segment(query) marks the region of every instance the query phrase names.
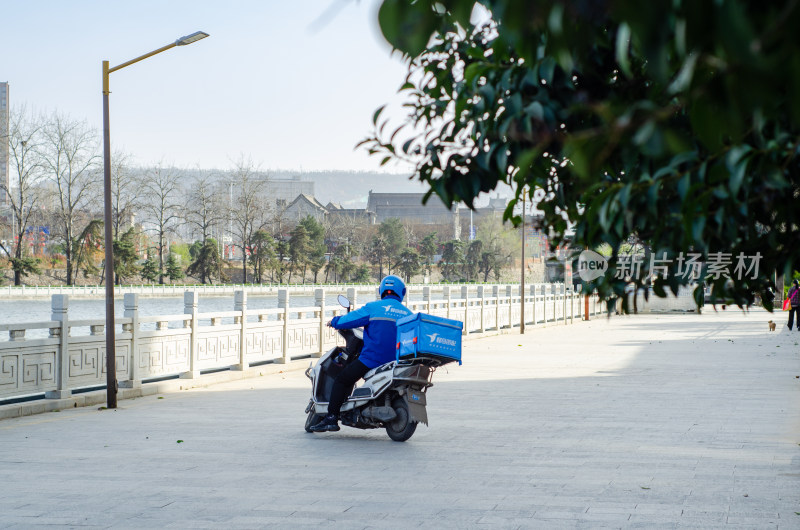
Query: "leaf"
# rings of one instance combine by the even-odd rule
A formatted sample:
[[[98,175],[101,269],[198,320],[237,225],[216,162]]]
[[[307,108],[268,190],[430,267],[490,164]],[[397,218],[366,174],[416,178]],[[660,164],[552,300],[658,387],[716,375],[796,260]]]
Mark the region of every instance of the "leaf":
[[[631,29],[627,23],[624,22],[619,25],[617,32],[616,47],[616,59],[621,71],[629,78],[632,76],[628,51],[630,45]]]
[[[386,105],[384,105],[376,109],[376,110],[373,115],[372,122],[374,126],[377,126],[379,118],[384,109],[385,109]]]
[[[525,113],[538,121],[544,121],[544,109],[542,105],[539,101],[534,101],[526,106],[524,110]]]
[[[475,81],[481,77],[488,67],[483,63],[475,62],[470,64],[465,68],[464,73],[464,79],[467,84],[472,85]]]
[[[553,79],[556,63],[552,57],[546,57],[539,65],[539,73],[540,79],[544,80],[547,85],[552,85]]]
[[[378,21],[384,38],[395,48],[414,58],[424,51],[438,25],[439,15],[431,8],[431,4],[423,1],[412,3],[405,0],[383,0],[378,13]]]
[[[748,155],[753,149],[748,145],[743,145],[732,148],[727,154],[725,160],[726,166],[730,174],[728,186],[731,196],[735,197],[738,193],[744,178],[748,160]]]
[[[698,56],[698,53],[691,53],[684,62],[682,68],[669,86],[668,91],[669,94],[674,95],[685,91],[690,87],[694,72]]]

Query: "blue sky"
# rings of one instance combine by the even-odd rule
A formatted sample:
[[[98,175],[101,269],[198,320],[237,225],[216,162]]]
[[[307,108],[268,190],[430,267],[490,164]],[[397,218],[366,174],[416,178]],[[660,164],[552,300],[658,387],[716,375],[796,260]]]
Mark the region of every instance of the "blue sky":
[[[374,109],[390,101],[397,102],[396,89],[402,84],[406,69],[377,31],[377,0],[335,0],[133,1],[29,0],[3,3],[3,30],[0,34],[0,81],[10,82],[11,105],[26,104],[29,110],[48,113],[56,110],[85,121],[102,133],[101,62],[106,59],[114,66],[201,29],[212,36],[186,47],[178,47],[111,74],[111,144],[130,153],[138,164],[161,162],[185,167],[226,168],[241,154],[249,155],[264,169],[335,169],[376,170],[380,161],[353,147],[369,132]],[[407,168],[389,168],[396,172]]]

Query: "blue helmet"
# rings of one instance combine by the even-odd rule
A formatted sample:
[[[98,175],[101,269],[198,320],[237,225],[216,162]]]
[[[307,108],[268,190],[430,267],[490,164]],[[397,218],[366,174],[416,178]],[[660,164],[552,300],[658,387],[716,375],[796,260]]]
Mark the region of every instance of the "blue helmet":
[[[401,301],[405,298],[406,292],[406,287],[402,279],[394,275],[390,275],[383,278],[379,287],[379,296],[381,299],[389,292],[394,294],[399,297]]]

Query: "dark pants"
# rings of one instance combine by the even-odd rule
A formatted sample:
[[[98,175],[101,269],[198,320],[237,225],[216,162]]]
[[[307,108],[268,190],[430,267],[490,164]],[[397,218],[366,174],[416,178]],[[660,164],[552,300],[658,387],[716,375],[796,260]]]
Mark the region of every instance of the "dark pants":
[[[792,309],[789,310],[788,325],[789,329],[792,330],[795,319],[797,319],[797,327],[800,331],[800,307],[794,307],[794,303]]]
[[[333,384],[328,407],[328,413],[338,416],[341,408],[356,382],[364,376],[370,369],[357,359],[342,370],[335,379]]]

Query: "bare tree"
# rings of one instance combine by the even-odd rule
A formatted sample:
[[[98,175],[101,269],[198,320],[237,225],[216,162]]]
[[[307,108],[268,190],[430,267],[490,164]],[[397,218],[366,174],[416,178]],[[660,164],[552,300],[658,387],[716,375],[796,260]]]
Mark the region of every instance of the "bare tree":
[[[22,276],[28,273],[37,272],[36,262],[31,258],[24,256],[24,237],[30,226],[41,197],[41,189],[36,185],[42,174],[42,163],[40,152],[42,137],[42,120],[29,115],[24,107],[15,108],[10,114],[8,139],[11,177],[9,185],[0,181],[0,192],[4,194],[11,211],[11,232],[16,241],[4,245],[0,242],[0,248],[7,256],[14,272],[14,285],[21,285]]]
[[[156,249],[158,257],[159,284],[164,284],[165,267],[165,254],[168,250],[167,245],[168,236],[173,233],[181,223],[181,213],[183,209],[181,198],[181,188],[179,184],[179,178],[176,172],[160,164],[145,173],[142,182],[142,186],[146,199],[142,201],[142,210],[146,216],[146,223],[156,239]]]
[[[115,151],[112,156],[111,179],[113,238],[118,241],[125,230],[125,225],[133,225],[133,218],[138,208],[142,190],[140,179],[133,172],[130,167],[131,155],[122,151]]]
[[[199,234],[201,243],[205,243],[211,236],[213,228],[219,225],[226,217],[226,207],[219,200],[218,185],[214,176],[206,173],[197,175],[192,179],[190,187],[187,193],[187,202],[184,214],[184,218],[194,234]]]
[[[233,194],[232,209],[230,213],[232,221],[232,233],[233,243],[242,250],[242,261],[243,283],[247,283],[247,271],[248,253],[253,246],[253,239],[257,231],[265,226],[268,216],[268,209],[266,201],[263,195],[264,181],[259,179],[255,174],[256,169],[250,157],[245,158],[243,154],[235,164],[231,182],[233,186]]]
[[[102,175],[98,166],[99,157],[97,133],[89,127],[85,121],[78,121],[60,113],[53,113],[48,119],[43,129],[42,156],[42,164],[53,187],[54,214],[58,224],[58,234],[63,241],[66,261],[66,285],[72,285],[79,265],[75,255],[77,250],[86,244],[80,240],[80,236],[94,219],[92,208],[97,205]]]

